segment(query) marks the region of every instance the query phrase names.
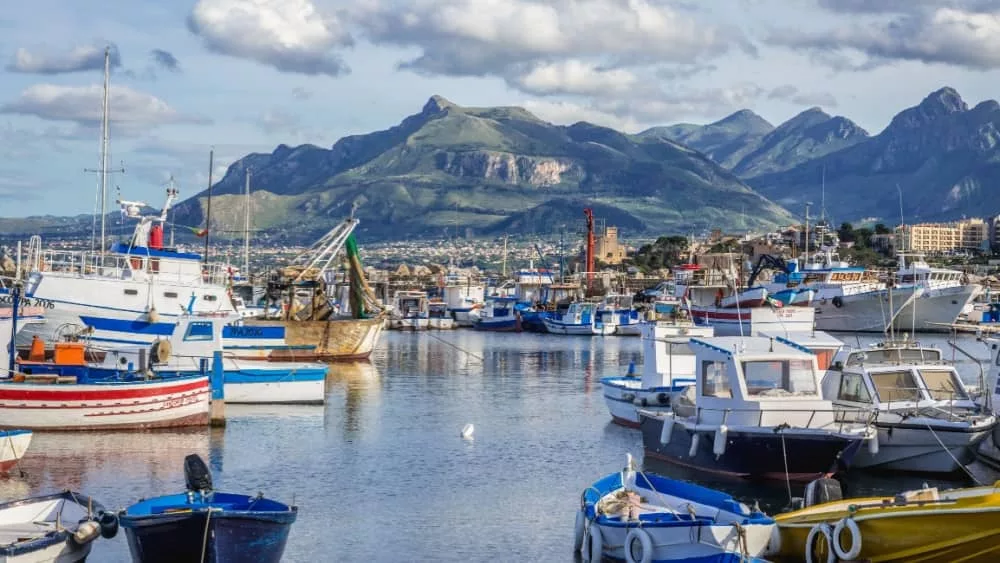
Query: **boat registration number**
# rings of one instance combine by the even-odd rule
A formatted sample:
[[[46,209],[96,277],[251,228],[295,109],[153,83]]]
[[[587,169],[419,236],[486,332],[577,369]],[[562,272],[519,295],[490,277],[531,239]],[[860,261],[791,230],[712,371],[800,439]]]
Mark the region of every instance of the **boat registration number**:
[[[32,307],[31,306],[43,308],[51,310],[55,308],[55,303],[51,300],[39,298],[32,298],[22,297],[20,300],[20,306],[23,307]],[[4,295],[0,295],[0,305],[5,305],[10,306],[13,302],[12,295],[6,294]]]
[[[170,399],[164,402],[164,409],[170,409],[179,408],[187,405],[194,404],[199,402],[199,397],[196,395],[190,395],[188,396],[178,397]]]

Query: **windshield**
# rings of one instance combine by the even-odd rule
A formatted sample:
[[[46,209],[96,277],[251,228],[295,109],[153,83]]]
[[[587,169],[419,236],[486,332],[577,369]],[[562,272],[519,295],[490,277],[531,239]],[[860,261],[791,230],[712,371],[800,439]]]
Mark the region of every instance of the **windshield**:
[[[875,387],[879,400],[883,402],[904,401],[917,401],[922,397],[913,376],[909,370],[901,371],[879,372],[871,373],[872,382]]]
[[[816,393],[815,375],[812,361],[805,359],[795,360],[763,361],[748,361],[742,363],[743,372],[747,387],[749,396],[777,396],[790,394],[803,395],[811,395]]]
[[[931,397],[936,400],[944,400],[969,399],[956,374],[953,370],[945,369],[921,369],[919,372],[925,383]]]

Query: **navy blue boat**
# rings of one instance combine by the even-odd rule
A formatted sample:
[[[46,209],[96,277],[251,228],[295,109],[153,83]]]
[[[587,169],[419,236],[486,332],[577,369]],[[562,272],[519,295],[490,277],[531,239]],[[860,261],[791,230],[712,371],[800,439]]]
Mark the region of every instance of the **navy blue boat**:
[[[119,513],[120,526],[125,529],[133,561],[141,563],[198,563],[202,562],[229,563],[235,562],[276,563],[281,560],[291,526],[297,518],[297,507],[258,496],[214,492],[210,472],[201,457],[191,454],[185,460],[186,493],[162,496],[138,502]]]

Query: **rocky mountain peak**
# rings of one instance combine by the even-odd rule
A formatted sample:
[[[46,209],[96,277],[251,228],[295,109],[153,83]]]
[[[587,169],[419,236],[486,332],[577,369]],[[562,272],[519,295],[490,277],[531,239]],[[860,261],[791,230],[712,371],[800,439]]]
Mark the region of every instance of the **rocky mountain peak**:
[[[450,108],[457,107],[456,105],[440,95],[432,95],[423,107],[421,113],[425,114],[435,114],[443,112]]]
[[[920,127],[938,119],[956,113],[968,111],[968,107],[957,91],[950,87],[944,87],[931,93],[916,106],[907,109],[901,112],[894,117],[887,130],[910,129]]]
[[[742,109],[716,122],[709,125],[712,126],[721,126],[733,128],[738,128],[749,133],[759,133],[764,134],[774,129],[774,126],[762,117],[749,109]]]

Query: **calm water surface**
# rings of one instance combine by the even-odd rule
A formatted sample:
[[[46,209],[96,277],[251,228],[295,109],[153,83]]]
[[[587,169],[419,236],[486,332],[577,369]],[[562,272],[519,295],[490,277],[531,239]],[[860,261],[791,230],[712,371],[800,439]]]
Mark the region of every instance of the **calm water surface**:
[[[264,494],[299,505],[299,520],[292,528],[285,561],[572,561],[572,525],[581,491],[600,476],[621,469],[626,451],[641,459],[642,449],[640,433],[611,424],[601,395],[599,377],[621,374],[632,360],[641,365],[639,338],[586,338],[520,334],[462,332],[416,334],[388,333],[369,364],[333,364],[328,382],[328,403],[323,407],[227,407],[228,427],[211,431],[93,434],[37,434],[23,463],[27,476],[0,480],[0,499],[70,488],[89,493],[109,507],[120,508],[144,496],[176,492],[183,488],[182,458],[189,453],[200,453],[213,469],[217,489]],[[964,486],[968,480],[942,481],[922,478],[848,476],[846,485],[850,493],[893,492],[927,483],[949,487]],[[784,487],[711,482],[749,502],[759,500],[765,509],[781,508],[788,498]],[[96,544],[91,561],[128,562],[124,534]],[[669,465],[657,464],[645,468],[680,478],[698,478]],[[980,373],[974,361],[960,361],[962,375],[971,381]],[[985,359],[986,347],[969,338],[962,347]],[[474,440],[463,440],[458,434],[466,422],[475,424]],[[977,478],[991,481],[995,476],[975,467]],[[950,351],[942,338],[925,338]]]

